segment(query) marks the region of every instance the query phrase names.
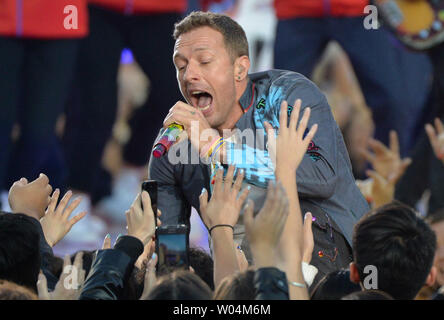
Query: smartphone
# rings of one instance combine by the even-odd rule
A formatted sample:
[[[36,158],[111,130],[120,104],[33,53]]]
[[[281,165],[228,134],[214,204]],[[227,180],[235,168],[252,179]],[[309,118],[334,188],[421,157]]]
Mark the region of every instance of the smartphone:
[[[158,220],[157,213],[157,200],[158,188],[157,181],[153,180],[146,180],[148,181],[143,181],[141,187],[142,191],[147,191],[149,195],[151,200],[151,204],[154,215],[154,224],[156,228],[157,226],[157,218]],[[143,204],[141,204],[142,206],[142,211],[143,209]]]
[[[156,253],[158,257],[158,260],[156,268],[158,276],[171,272],[175,269],[189,269],[189,258],[188,254],[189,250],[189,227],[184,224],[163,226],[156,229]]]

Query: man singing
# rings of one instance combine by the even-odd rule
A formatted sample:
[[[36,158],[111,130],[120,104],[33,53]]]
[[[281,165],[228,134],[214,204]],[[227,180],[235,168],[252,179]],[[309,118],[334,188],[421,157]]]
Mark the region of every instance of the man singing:
[[[228,16],[207,12],[193,12],[175,25],[174,36],[176,40],[173,57],[179,87],[186,102],[177,102],[171,109],[164,122],[164,128],[175,122],[182,125],[190,138],[180,142],[165,156],[158,158],[151,157],[149,168],[149,178],[158,181],[158,205],[162,212],[163,225],[182,223],[188,224],[192,206],[199,210],[199,196],[203,187],[210,191],[211,179],[217,168],[233,164],[239,169],[243,169],[245,174],[244,182],[250,187],[249,197],[255,202],[255,210],[259,211],[264,201],[268,181],[274,178],[264,122],[270,123],[274,128],[278,128],[281,103],[287,100],[289,115],[296,99],[302,99],[301,114],[307,106],[312,109],[308,127],[318,123],[318,130],[297,172],[298,190],[303,213],[310,211],[316,219],[313,224],[315,247],[311,263],[319,269],[315,282],[326,273],[345,267],[352,261],[351,238],[353,225],[369,208],[355,183],[348,154],[341,134],[332,115],[326,98],[312,82],[298,73],[280,70],[272,70],[248,75],[250,64],[246,35],[240,26]],[[185,144],[190,155],[193,149],[200,155],[198,163],[190,163],[193,157],[176,164],[170,160],[171,153],[181,149]],[[241,217],[234,231],[235,241],[241,244],[248,260],[251,260],[244,232]],[[254,132],[253,138],[244,142],[241,135],[248,130]],[[235,129],[240,134],[225,135]],[[290,56],[298,52],[288,52]]]

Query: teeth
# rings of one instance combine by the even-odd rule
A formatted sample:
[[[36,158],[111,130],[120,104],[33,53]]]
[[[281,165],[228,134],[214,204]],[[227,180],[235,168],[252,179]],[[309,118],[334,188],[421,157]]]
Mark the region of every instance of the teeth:
[[[199,108],[203,111],[205,111],[210,108],[210,105],[205,106],[207,107]]]
[[[203,93],[203,91],[193,91],[192,94],[195,95]]]

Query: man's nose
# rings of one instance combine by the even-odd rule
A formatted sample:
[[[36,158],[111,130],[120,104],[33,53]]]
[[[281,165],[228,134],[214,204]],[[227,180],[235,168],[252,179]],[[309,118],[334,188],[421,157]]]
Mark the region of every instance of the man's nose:
[[[198,66],[197,66],[193,63],[189,63],[185,71],[184,76],[184,80],[188,82],[190,82],[195,81],[200,79],[200,72]]]

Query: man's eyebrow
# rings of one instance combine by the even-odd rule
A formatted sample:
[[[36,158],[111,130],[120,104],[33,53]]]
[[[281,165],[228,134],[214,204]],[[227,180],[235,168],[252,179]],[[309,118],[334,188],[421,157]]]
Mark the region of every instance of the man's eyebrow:
[[[182,54],[176,51],[173,55],[173,60],[174,60],[178,59],[187,60]]]

